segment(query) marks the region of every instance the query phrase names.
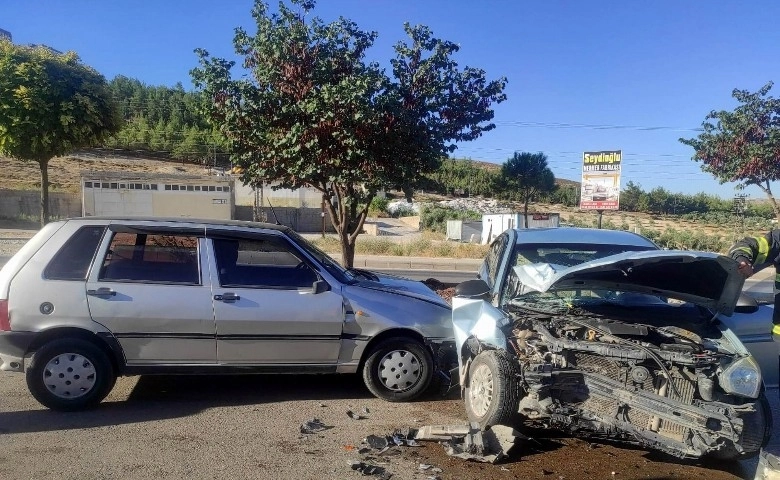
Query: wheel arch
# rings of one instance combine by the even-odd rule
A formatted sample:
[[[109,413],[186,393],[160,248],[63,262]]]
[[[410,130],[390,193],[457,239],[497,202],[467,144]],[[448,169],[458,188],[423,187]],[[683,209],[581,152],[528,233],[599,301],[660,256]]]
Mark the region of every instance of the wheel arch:
[[[375,347],[384,341],[391,338],[409,338],[417,341],[427,349],[432,356],[432,358],[435,358],[435,353],[429,342],[426,342],[425,337],[417,331],[403,328],[393,328],[381,332],[373,337],[367,344],[363,350],[358,367],[359,372],[363,370],[366,361],[373,351]]]
[[[28,357],[43,346],[51,341],[69,338],[81,339],[89,342],[101,349],[108,357],[116,375],[121,374],[124,364],[124,354],[120,346],[113,336],[107,333],[102,334],[93,332],[82,328],[74,327],[58,327],[42,331],[36,336],[24,356]]]

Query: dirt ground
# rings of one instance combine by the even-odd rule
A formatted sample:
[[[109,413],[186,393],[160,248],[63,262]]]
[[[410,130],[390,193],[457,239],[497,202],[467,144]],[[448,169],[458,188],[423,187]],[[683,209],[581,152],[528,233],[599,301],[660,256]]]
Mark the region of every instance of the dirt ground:
[[[50,186],[50,191],[54,191],[76,193],[80,193],[80,176],[82,171],[97,171],[159,173],[171,174],[175,173],[204,175],[209,173],[203,166],[176,162],[148,159],[85,157],[59,157],[51,160],[48,167]],[[0,157],[0,188],[19,190],[40,190],[40,170],[37,163]]]

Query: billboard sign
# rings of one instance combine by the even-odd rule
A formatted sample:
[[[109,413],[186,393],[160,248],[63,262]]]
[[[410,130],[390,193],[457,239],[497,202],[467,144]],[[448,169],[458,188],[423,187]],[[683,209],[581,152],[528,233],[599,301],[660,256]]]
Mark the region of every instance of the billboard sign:
[[[620,178],[621,171],[622,151],[583,152],[583,161],[580,204],[580,209],[599,210],[617,210],[619,206]]]

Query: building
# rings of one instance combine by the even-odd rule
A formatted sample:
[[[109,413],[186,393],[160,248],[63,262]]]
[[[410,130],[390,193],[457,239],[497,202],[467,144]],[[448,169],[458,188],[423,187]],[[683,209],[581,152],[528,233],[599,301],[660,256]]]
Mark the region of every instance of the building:
[[[200,176],[192,175],[109,172],[81,172],[82,200],[82,215],[87,216],[138,216],[203,218],[218,219],[232,219],[234,212],[234,179],[226,176]]]

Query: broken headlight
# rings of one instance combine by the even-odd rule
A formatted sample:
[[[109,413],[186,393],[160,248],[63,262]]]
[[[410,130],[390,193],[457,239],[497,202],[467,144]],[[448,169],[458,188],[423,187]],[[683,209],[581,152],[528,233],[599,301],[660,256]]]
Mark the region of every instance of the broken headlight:
[[[761,389],[762,379],[760,371],[757,363],[751,355],[740,359],[728,365],[718,377],[721,388],[727,393],[750,398],[757,398]]]

